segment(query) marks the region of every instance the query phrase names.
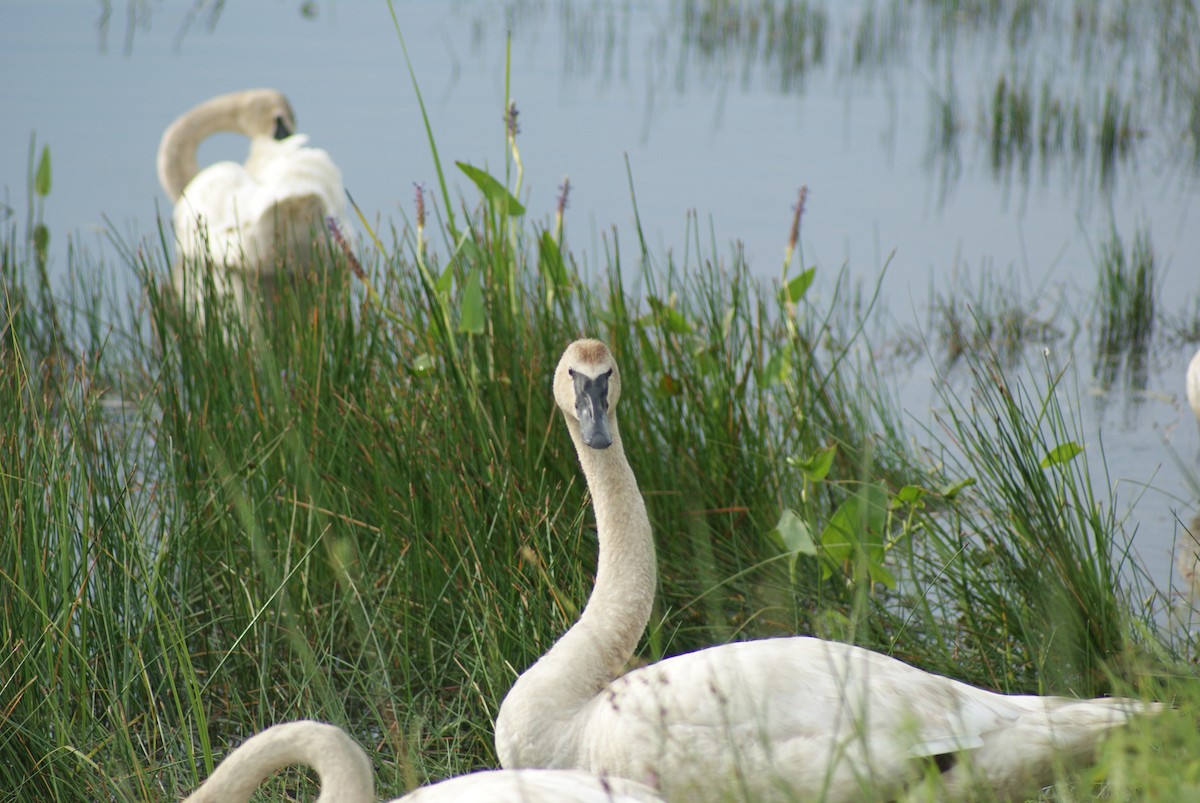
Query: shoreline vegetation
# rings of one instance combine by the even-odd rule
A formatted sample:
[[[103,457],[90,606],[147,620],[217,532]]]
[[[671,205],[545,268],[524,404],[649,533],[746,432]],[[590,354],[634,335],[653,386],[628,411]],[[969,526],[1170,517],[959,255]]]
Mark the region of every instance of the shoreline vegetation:
[[[71,250],[66,289],[50,287],[42,209],[51,189],[48,154],[31,173],[27,226],[8,223],[0,234],[0,800],[176,800],[194,789],[233,746],[273,723],[311,717],[342,725],[369,753],[380,797],[495,764],[491,722],[508,687],[573,622],[591,587],[597,539],[576,458],[549,393],[551,372],[565,344],[584,333],[605,340],[623,369],[622,436],[650,514],[659,556],[659,597],[637,659],[646,661],[736,639],[807,633],[862,645],[995,691],[1090,696],[1117,694],[1170,702],[1172,710],[1113,734],[1092,768],[1064,775],[1042,799],[1192,799],[1200,790],[1195,633],[1162,612],[1177,602],[1152,585],[1130,550],[1136,524],[1120,519],[1107,474],[1097,475],[1072,410],[1079,402],[1061,366],[1019,347],[1046,331],[1003,299],[946,299],[935,362],[970,376],[967,390],[941,382],[938,430],[914,440],[874,361],[872,293],[802,262],[803,195],[798,198],[779,282],[756,281],[736,250],[723,252],[693,218],[685,254],[653,254],[639,226],[603,237],[603,254],[578,255],[568,244],[565,181],[559,207],[541,223],[523,205],[515,107],[507,105],[504,170],[495,176],[471,165],[440,165],[437,188],[418,188],[412,223],[368,235],[355,249],[330,236],[256,324],[208,299],[202,328],[165,295],[172,239],[116,244],[120,266],[98,264]],[[1097,349],[1130,361],[1165,329],[1150,329],[1154,262],[1138,237],[1128,260],[1115,233],[1097,280],[1105,327]],[[263,785],[268,794],[312,796],[315,778],[294,767]],[[104,282],[116,270],[136,272],[140,290],[115,299]],[[467,201],[450,195],[442,167],[479,192]],[[639,242],[637,264],[622,263],[618,237]]]
[[[584,332],[604,337],[628,371],[623,401],[627,445],[653,520],[662,573],[657,609],[639,654],[644,661],[734,639],[806,632],[869,646],[937,672],[1010,693],[1127,694],[1173,702],[1177,710],[1116,735],[1095,769],[1066,778],[1048,800],[1092,794],[1185,796],[1196,789],[1194,643],[1154,614],[1161,603],[1129,552],[1130,534],[1115,516],[1106,478],[1090,475],[1059,372],[1049,365],[1022,373],[981,339],[956,357],[974,377],[966,397],[946,390],[937,449],[915,450],[876,371],[852,294],[839,283],[825,307],[814,302],[815,271],[793,269],[771,288],[751,280],[745,264],[696,249],[683,264],[643,252],[639,266],[612,264],[597,282],[583,279],[559,224],[529,223],[500,179],[467,170],[481,195],[430,233],[423,212],[384,249],[360,249],[367,294],[335,238],[318,254],[327,268],[297,277],[258,330],[212,301],[200,329],[160,293],[169,255],[165,242],[125,251],[142,282],[129,332],[111,326],[103,291],[78,285],[63,298],[48,288],[37,236],[4,233],[3,466],[4,513],[0,769],[7,800],[172,799],[195,787],[231,745],[275,722],[307,716],[342,724],[369,750],[383,794],[495,764],[490,725],[507,686],[573,621],[590,588],[596,538],[574,457],[548,395],[548,377],[563,343]],[[278,792],[311,782],[295,769],[268,784]],[[433,235],[454,255],[443,263],[422,239]]]

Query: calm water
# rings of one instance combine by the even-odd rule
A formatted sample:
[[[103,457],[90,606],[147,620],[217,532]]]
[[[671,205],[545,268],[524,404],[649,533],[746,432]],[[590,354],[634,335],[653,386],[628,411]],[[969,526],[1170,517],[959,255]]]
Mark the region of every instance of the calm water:
[[[950,37],[939,25],[939,3],[812,3],[791,8],[798,23],[786,48],[767,36],[771,19],[724,11],[700,20],[697,3],[657,2],[397,2],[396,7],[443,158],[501,169],[504,159],[503,112],[505,32],[512,31],[512,88],[519,110],[527,205],[535,217],[551,216],[560,183],[571,176],[567,237],[588,265],[602,262],[602,239],[617,226],[624,250],[636,242],[625,159],[629,159],[641,218],[656,257],[687,250],[687,213],[693,209],[724,253],[738,240],[758,276],[777,277],[797,188],[809,187],[802,237],[804,262],[818,267],[827,294],[838,270],[871,284],[883,268],[884,327],[899,332],[929,327],[929,296],[986,279],[1048,310],[1063,304],[1085,323],[1096,279],[1095,256],[1114,225],[1128,244],[1140,226],[1148,230],[1158,263],[1162,311],[1175,315],[1194,308],[1200,286],[1200,197],[1185,112],[1158,99],[1166,92],[1152,27],[1128,35],[1101,11],[1094,27],[1072,2],[1038,4],[1037,16],[971,20]],[[161,131],[175,116],[203,98],[241,88],[273,85],[289,93],[303,131],[340,164],[348,187],[368,217],[396,221],[412,209],[413,183],[437,184],[418,109],[386,3],[333,2],[196,3],[179,0],[98,4],[53,0],[7,0],[0,13],[0,216],[24,220],[30,133],[51,147],[55,185],[45,206],[56,270],[65,274],[67,237],[104,256],[106,217],[126,241],[154,234],[157,214],[170,209],[155,176],[154,158]],[[1087,335],[1051,344],[1053,362],[1073,365],[1084,439],[1097,469],[1102,449],[1137,551],[1160,585],[1167,583],[1177,518],[1192,520],[1200,435],[1180,396],[1190,346],[1164,347],[1152,353],[1144,388],[1094,388]],[[1085,145],[1045,151],[993,143],[991,117],[999,76],[1009,88],[1026,85],[1035,105],[1046,95],[1080,105]],[[929,366],[921,360],[886,369],[917,432],[937,405]],[[1101,109],[1109,88],[1132,117],[1127,154],[1108,165],[1098,152]],[[244,157],[244,143],[231,135],[205,145],[200,160]],[[450,175],[467,199],[475,199],[469,183]]]

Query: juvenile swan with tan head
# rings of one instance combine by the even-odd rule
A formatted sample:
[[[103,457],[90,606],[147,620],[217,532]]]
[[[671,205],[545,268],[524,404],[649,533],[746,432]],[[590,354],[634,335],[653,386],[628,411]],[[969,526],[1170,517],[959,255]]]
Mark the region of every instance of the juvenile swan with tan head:
[[[375,803],[372,765],[360,746],[341,729],[333,725],[307,720],[274,725],[250,738],[226,757],[207,780],[183,803],[247,803],[254,791],[271,773],[295,763],[315,768],[322,786],[316,803]],[[603,779],[579,770],[478,771],[416,790],[391,803],[662,803],[649,788],[625,779]]]
[[[1086,759],[1103,732],[1157,706],[1126,699],[1085,699],[1000,695],[927,672],[876,652],[804,636],[732,643],[678,656],[621,675],[648,621],[656,580],[655,553],[644,502],[623,451],[616,413],[621,378],[609,349],[595,339],[569,345],[554,374],[554,396],[563,413],[593,500],[599,535],[599,561],[594,590],[579,620],[542,658],[520,676],[502,703],[496,722],[496,747],[503,767],[578,768],[645,781],[674,801],[753,801],[894,799],[918,783],[932,782],[952,797],[979,785],[1001,799],[1018,797],[1051,781],[1056,762]]]
[[[247,273],[256,281],[270,278],[280,265],[290,270],[309,265],[315,237],[322,238],[327,216],[343,221],[345,206],[341,173],[325,151],[307,146],[307,136],[295,133],[295,115],[285,95],[274,89],[254,89],[222,95],[200,104],[176,119],[164,132],[156,161],[161,185],[175,204],[173,219],[179,254],[172,277],[176,292],[194,303],[205,286],[196,268],[201,259],[211,259],[215,268],[212,279],[216,293],[243,300]],[[244,165],[226,160],[199,170],[196,152],[201,142],[217,132],[241,133],[250,139],[250,151]]]

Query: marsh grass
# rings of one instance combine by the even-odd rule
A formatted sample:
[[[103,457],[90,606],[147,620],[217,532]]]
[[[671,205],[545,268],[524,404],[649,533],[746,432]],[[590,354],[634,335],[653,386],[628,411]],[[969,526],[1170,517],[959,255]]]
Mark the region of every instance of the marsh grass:
[[[1055,296],[1044,287],[1032,293],[1024,293],[1014,271],[1010,269],[1007,276],[1001,278],[993,265],[985,263],[974,281],[969,271],[962,271],[944,290],[931,286],[929,292],[930,328],[934,335],[929,351],[938,357],[941,368],[946,371],[978,354],[993,354],[1004,366],[1013,366],[1032,346],[1053,344],[1068,338],[1077,326],[1061,303],[1049,303]]]
[[[1097,357],[1095,361],[1097,378],[1105,390],[1124,374],[1133,388],[1144,388],[1146,380],[1146,363],[1157,319],[1156,265],[1148,231],[1139,229],[1127,251],[1118,233],[1114,229],[1109,240],[1102,244],[1098,260],[1098,278],[1095,346]]]
[[[512,680],[555,641],[588,599],[597,540],[574,452],[549,395],[549,377],[566,343],[585,332],[608,341],[622,368],[621,430],[651,516],[661,562],[659,604],[638,655],[645,661],[730,639],[808,631],[865,644],[934,670],[1006,691],[1130,692],[1179,701],[1181,711],[1121,737],[1095,772],[1069,776],[1048,797],[1069,800],[1103,782],[1119,792],[1187,793],[1197,774],[1196,737],[1186,710],[1198,697],[1179,651],[1137,603],[1137,574],[1105,480],[1084,457],[1054,369],[1027,385],[979,345],[961,351],[974,379],[967,398],[947,393],[939,448],[916,453],[878,376],[864,331],[875,297],[800,266],[775,288],[754,281],[738,250],[724,258],[693,221],[685,253],[661,259],[640,246],[636,268],[623,264],[616,230],[600,277],[585,282],[561,224],[541,226],[518,204],[521,171],[514,127],[507,127],[503,177],[459,167],[479,199],[453,207],[443,179],[437,228],[421,212],[384,247],[365,246],[348,256],[329,241],[312,272],[293,277],[257,327],[207,296],[203,328],[164,293],[169,237],[120,249],[141,282],[133,307],[144,314],[121,330],[87,292],[55,296],[29,237],[5,231],[0,443],[4,536],[0,541],[0,792],[5,800],[175,799],[194,787],[235,742],[277,721],[310,716],[344,725],[372,755],[380,796],[494,763],[491,721]],[[267,783],[269,793],[312,794],[310,774],[294,769]],[[357,260],[371,294],[346,266]]]

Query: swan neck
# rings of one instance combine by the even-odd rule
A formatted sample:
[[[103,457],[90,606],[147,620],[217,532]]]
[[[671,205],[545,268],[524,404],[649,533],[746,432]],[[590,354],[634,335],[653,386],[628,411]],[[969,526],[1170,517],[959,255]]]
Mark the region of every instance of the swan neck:
[[[656,561],[653,540],[645,505],[624,452],[617,424],[612,418],[612,444],[601,451],[584,445],[577,420],[566,418],[591,495],[598,529],[599,553],[595,585],[581,617],[540,660],[519,677],[503,703],[496,724],[496,743],[503,767],[528,766],[575,767],[580,735],[577,717],[626,667],[650,618],[656,584]]]
[[[320,780],[321,791],[317,803],[374,803],[373,775],[369,760],[358,745],[341,729],[331,725],[305,721],[274,726],[252,737],[222,761],[212,774],[184,803],[246,803],[257,788],[275,771],[294,764],[306,765],[316,770]]]
[[[632,655],[650,618],[656,583],[656,559],[653,540],[645,505],[634,474],[626,458],[615,416],[612,422],[612,445],[600,451],[584,445],[577,422],[569,420],[569,426],[589,489],[596,518],[599,547],[596,579],[592,594],[576,626],[599,632],[611,654],[611,662],[606,668],[610,675],[605,682],[620,673]]]
[[[203,140],[218,132],[244,133],[238,123],[236,95],[224,95],[207,101],[186,112],[169,125],[162,137],[157,157],[157,166],[160,183],[172,202],[178,201],[187,185],[198,174],[197,150]]]

